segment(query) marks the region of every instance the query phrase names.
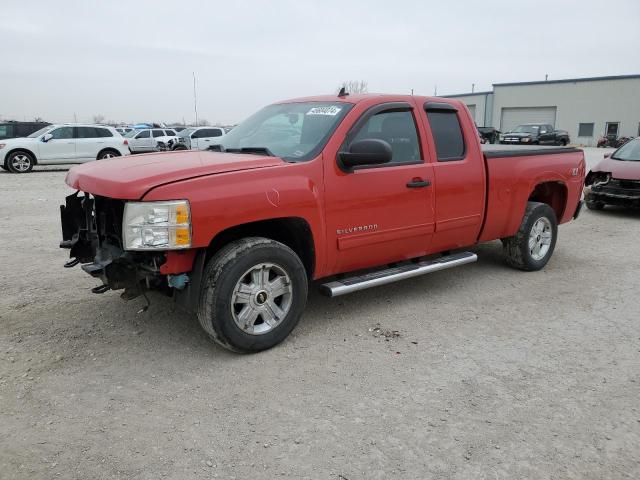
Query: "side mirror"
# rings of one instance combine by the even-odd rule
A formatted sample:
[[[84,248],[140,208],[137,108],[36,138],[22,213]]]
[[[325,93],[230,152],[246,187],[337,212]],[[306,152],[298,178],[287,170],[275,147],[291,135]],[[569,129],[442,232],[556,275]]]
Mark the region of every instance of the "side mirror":
[[[385,141],[378,139],[364,139],[351,144],[348,151],[339,153],[339,160],[346,169],[351,170],[355,167],[359,166],[383,164],[391,162],[392,158],[392,150],[390,144]]]
[[[47,133],[42,137],[42,141],[46,143],[47,142],[53,138],[53,135],[51,133]]]

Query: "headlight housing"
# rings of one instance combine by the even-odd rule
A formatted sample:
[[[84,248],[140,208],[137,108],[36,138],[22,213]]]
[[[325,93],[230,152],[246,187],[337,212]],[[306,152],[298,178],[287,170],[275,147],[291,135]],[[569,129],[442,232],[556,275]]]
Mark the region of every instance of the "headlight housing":
[[[124,211],[122,231],[123,231],[124,250],[144,251],[185,249],[191,247],[191,231],[190,208],[189,202],[185,200],[176,201],[146,202],[126,202]]]
[[[523,142],[528,142],[532,139],[528,137],[524,137],[520,140]]]

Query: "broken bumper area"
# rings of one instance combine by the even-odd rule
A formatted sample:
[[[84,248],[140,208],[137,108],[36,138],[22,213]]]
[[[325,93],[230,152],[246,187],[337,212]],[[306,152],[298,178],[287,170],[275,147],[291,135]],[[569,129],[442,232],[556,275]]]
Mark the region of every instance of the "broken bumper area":
[[[585,188],[585,198],[586,202],[601,203],[608,205],[613,205],[636,208],[640,208],[640,181],[622,181],[613,179],[605,184],[595,185]]]
[[[95,293],[103,293],[108,290],[124,290],[121,296],[127,300],[143,295],[146,290],[152,289],[163,290],[168,288],[166,275],[161,274],[160,269],[166,260],[164,252],[132,252],[124,251],[122,241],[122,220],[125,201],[76,193],[67,197],[65,204],[61,206],[62,241],[60,247],[70,250],[70,259],[64,266],[68,268],[81,264],[81,268],[92,276],[101,280],[103,284],[91,290]]]

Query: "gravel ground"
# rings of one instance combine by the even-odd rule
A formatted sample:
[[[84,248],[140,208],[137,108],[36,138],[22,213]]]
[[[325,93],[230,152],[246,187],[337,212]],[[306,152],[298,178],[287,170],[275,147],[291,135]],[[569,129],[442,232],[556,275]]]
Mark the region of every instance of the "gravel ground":
[[[526,274],[504,266],[499,241],[478,246],[479,263],[335,299],[327,299],[312,291],[306,314],[290,338],[279,347],[260,354],[237,356],[212,345],[193,318],[175,309],[171,300],[155,296],[147,314],[135,314],[142,302],[123,303],[114,292],[96,296],[88,290],[97,283],[79,269],[63,270],[66,252],[59,250],[58,206],[67,192],[63,170],[41,169],[29,175],[0,174],[2,200],[0,266],[0,477],[4,479],[76,478],[367,479],[538,479],[599,479],[640,478],[640,274],[640,213],[611,208],[601,212],[585,211],[578,221],[562,226],[554,257],[544,271]],[[589,163],[596,161],[604,151],[589,149]]]

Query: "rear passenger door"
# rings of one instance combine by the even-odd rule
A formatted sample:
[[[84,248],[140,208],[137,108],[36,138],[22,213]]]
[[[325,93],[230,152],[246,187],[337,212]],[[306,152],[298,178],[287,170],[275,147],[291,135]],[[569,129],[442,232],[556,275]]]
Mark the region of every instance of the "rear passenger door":
[[[474,244],[478,237],[483,220],[485,200],[485,183],[484,160],[475,131],[475,124],[464,111],[451,104],[427,101],[420,113],[428,128],[428,138],[432,152],[436,152],[433,164],[435,180],[435,232],[432,243],[432,251],[440,251],[464,247]]]
[[[79,162],[84,162],[96,159],[98,151],[97,150],[97,137],[96,128],[92,127],[75,127],[76,149],[76,160]]]
[[[550,125],[540,125],[539,138],[539,143],[544,144],[555,143],[555,133],[554,128]]]

